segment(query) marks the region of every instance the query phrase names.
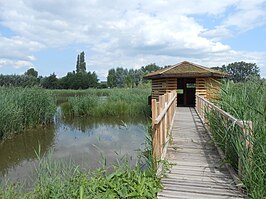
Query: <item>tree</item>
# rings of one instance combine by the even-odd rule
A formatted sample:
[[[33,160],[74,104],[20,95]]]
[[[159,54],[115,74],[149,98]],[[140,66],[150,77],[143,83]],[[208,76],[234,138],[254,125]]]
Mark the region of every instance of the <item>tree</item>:
[[[147,82],[147,80],[144,81],[143,78],[144,75],[162,68],[154,64],[150,64],[146,66],[139,69],[125,69],[121,67],[119,67],[115,69],[113,68],[108,71],[107,82],[108,87],[112,87],[110,88],[117,87],[134,87],[139,85],[140,84]]]
[[[108,71],[107,82],[108,87],[113,88],[117,86],[116,81],[116,74],[115,76],[116,72],[115,69],[111,68],[113,69],[111,69]]]
[[[41,85],[43,88],[52,89],[57,89],[59,85],[57,84],[59,83],[57,78],[54,72],[53,74],[49,75],[51,76],[45,77],[42,79],[41,80]]]
[[[86,68],[85,55],[84,51],[80,53],[77,58],[76,71],[77,73],[81,72],[85,73],[86,72]]]
[[[81,89],[94,88],[98,87],[98,80],[97,76],[95,72],[91,73],[92,72],[85,73],[81,72],[77,73],[73,72],[69,72],[66,76],[62,77],[59,81],[60,82],[60,86],[58,87],[65,89]]]
[[[33,68],[31,68],[27,70],[24,74],[28,76],[36,77],[37,79],[38,75],[38,72]]]
[[[158,66],[154,63],[153,63],[151,64],[150,64],[144,67],[143,65],[141,69],[145,74],[146,74],[157,71],[158,70],[162,68]]]
[[[242,82],[252,77],[260,77],[259,70],[258,66],[254,63],[248,63],[241,61],[242,62],[237,62],[231,63],[226,66],[224,65],[221,67],[213,67],[213,69],[216,69],[227,73],[231,75],[229,78],[235,82]]]
[[[95,88],[99,86],[98,80],[99,82],[99,80],[96,73],[94,72],[90,73],[89,71],[88,73],[89,83],[89,87],[91,87]]]
[[[7,86],[24,87],[30,87],[35,86],[39,84],[38,78],[32,76],[24,75],[4,75],[0,74],[0,86]]]
[[[76,72],[79,72],[80,70],[80,55],[78,55],[77,58],[76,68]]]
[[[128,74],[128,70],[126,69],[121,68],[123,67],[120,67],[116,68],[115,79],[116,77],[116,86],[120,88],[124,87],[125,83],[125,80]]]
[[[133,79],[135,86],[137,86],[142,83],[143,79],[144,73],[140,68],[139,70],[135,70],[134,72]]]

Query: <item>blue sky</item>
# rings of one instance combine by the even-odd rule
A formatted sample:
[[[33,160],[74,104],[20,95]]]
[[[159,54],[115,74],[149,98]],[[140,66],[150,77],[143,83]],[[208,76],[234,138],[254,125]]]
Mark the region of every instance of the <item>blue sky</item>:
[[[266,0],[227,0],[219,1],[197,0],[149,0],[145,1],[135,0],[129,1],[115,0],[111,1],[103,0],[90,0],[86,1],[76,0],[23,0],[19,1],[13,0],[0,0],[0,74],[23,74],[28,68],[34,67],[43,77],[54,72],[60,77],[64,76],[67,72],[75,70],[76,58],[78,53],[85,51],[87,70],[96,72],[101,80],[105,80],[109,68],[119,67],[138,68],[154,62],[161,66],[175,64],[185,60],[197,63],[208,67],[219,66],[237,61],[255,62],[260,68],[262,78],[266,76]]]

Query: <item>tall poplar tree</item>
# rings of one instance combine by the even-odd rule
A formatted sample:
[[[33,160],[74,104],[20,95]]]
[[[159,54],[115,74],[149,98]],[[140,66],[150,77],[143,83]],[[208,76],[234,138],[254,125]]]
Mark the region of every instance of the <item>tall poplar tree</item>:
[[[80,70],[80,55],[77,56],[76,70],[77,74]]]
[[[84,73],[86,72],[86,68],[85,55],[84,51],[80,53],[77,58],[76,71],[77,73],[81,72]]]

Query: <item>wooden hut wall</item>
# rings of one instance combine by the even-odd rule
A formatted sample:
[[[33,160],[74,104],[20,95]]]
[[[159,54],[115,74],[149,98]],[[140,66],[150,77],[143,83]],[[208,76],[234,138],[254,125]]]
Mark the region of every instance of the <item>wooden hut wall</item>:
[[[209,99],[217,99],[219,97],[219,93],[221,78],[207,78],[206,81],[207,89],[206,98]]]
[[[167,78],[163,79],[153,79],[152,82],[152,99],[156,99],[157,100],[159,99],[159,95],[162,95],[167,92],[171,92],[172,90],[176,90],[177,88],[177,82],[176,78]]]
[[[206,78],[202,77],[198,78],[196,78],[196,94],[202,96],[202,97],[206,97],[207,93],[206,82]]]
[[[165,79],[153,79],[152,82],[152,99],[156,99],[157,100],[159,99],[159,95],[161,95],[165,93]]]
[[[220,83],[221,79],[219,78],[214,78],[198,77],[200,78],[196,78],[196,94],[197,94],[208,99],[216,99],[218,96],[218,91],[220,87],[219,81]],[[154,99],[158,100],[160,95],[163,95],[164,93],[172,91],[177,89],[177,78],[165,78],[161,79],[153,79],[152,82],[152,99]]]
[[[166,81],[166,92],[171,92],[172,90],[176,90],[177,88],[177,78],[167,78]]]

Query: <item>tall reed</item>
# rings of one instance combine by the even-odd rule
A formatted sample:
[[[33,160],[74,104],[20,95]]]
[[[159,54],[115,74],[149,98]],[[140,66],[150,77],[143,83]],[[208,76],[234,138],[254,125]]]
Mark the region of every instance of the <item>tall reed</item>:
[[[10,88],[0,87],[0,110],[1,114],[0,119],[0,139],[10,136],[13,134],[23,131],[23,129],[35,126],[41,124],[45,124],[49,123],[53,121],[53,116],[55,112],[55,106],[54,99],[50,92],[43,89],[37,88]]]
[[[141,115],[150,116],[150,109],[148,105],[148,96],[150,93],[150,89],[103,89],[106,91],[96,92],[96,88],[91,90],[87,90],[88,93],[83,95],[72,97],[69,98],[68,102],[62,105],[64,115],[83,116],[104,117],[117,116],[121,116],[125,115],[130,116]],[[100,94],[105,94],[104,100]]]
[[[266,119],[266,82],[262,80],[248,81],[249,82],[235,84],[231,82],[223,83],[221,91],[220,98],[216,103],[224,110],[239,119],[252,122],[253,126],[253,131],[246,126],[249,131],[245,133],[233,123],[227,121],[217,113],[211,112],[208,113],[208,119],[211,130],[217,142],[224,151],[226,155],[227,160],[233,165],[236,170],[238,169],[238,159],[240,162],[241,176],[240,176],[246,188],[248,193],[251,198],[266,198]],[[248,140],[249,145],[246,144]]]

